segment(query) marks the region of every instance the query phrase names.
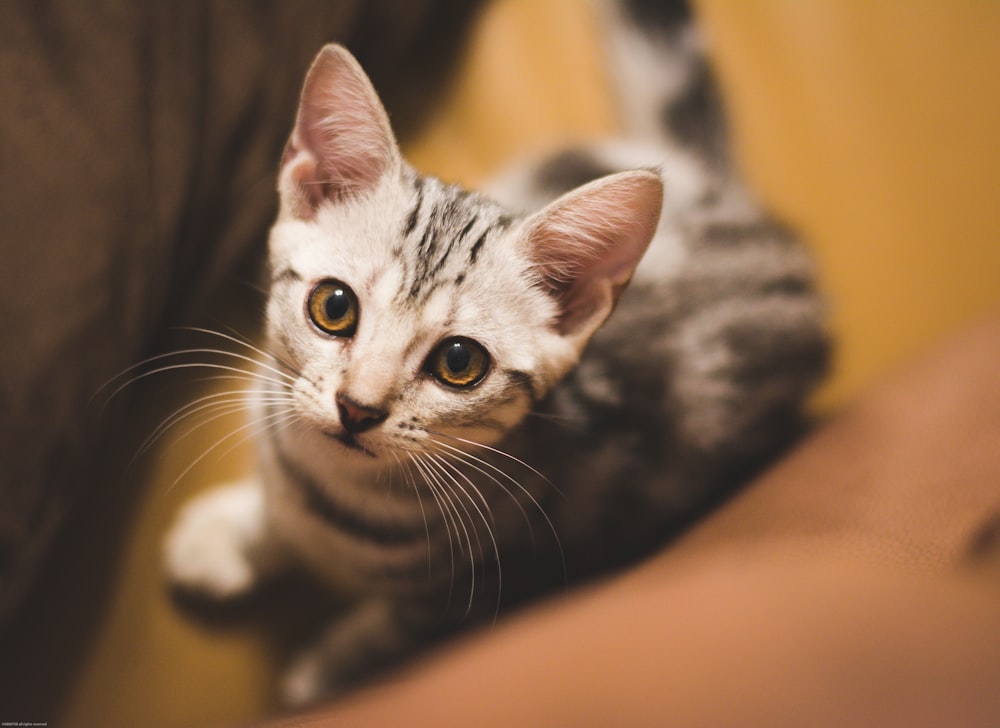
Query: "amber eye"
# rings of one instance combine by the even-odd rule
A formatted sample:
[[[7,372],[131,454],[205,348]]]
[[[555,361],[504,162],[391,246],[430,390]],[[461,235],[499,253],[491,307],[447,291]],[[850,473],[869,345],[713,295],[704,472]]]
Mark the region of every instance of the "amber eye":
[[[454,336],[441,342],[427,359],[425,370],[446,386],[457,388],[469,388],[479,383],[486,375],[490,366],[490,356],[481,345],[470,339]]]
[[[310,293],[307,304],[308,314],[315,325],[325,333],[341,337],[350,337],[356,332],[359,314],[357,299],[351,288],[337,280],[320,281]]]

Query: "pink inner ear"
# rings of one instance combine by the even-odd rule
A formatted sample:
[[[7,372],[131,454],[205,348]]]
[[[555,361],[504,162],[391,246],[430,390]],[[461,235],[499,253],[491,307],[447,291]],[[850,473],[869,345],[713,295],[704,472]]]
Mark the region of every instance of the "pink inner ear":
[[[281,191],[297,215],[310,218],[324,200],[339,201],[374,187],[398,157],[397,147],[385,112],[369,80],[354,58],[341,46],[327,45],[318,55],[306,77],[295,127],[283,160]]]
[[[561,307],[556,329],[563,335],[586,340],[608,316],[655,233],[662,203],[662,181],[654,172],[641,171],[617,174],[589,184],[564,196],[537,215],[529,234],[532,255],[546,287],[550,289]]]

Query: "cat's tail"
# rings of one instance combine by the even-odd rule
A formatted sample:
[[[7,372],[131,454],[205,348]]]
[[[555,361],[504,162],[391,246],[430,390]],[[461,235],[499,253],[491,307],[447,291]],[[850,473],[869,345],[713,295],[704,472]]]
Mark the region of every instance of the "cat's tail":
[[[628,139],[684,149],[695,154],[708,166],[716,170],[729,166],[726,122],[722,103],[708,58],[705,40],[696,23],[689,3],[678,0],[594,0],[603,35],[606,65],[623,133]]]

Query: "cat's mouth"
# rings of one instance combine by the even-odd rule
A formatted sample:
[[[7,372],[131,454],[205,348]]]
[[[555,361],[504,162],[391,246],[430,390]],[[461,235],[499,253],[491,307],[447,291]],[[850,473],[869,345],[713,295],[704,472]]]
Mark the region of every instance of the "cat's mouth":
[[[322,430],[323,434],[329,438],[335,440],[348,449],[374,459],[376,455],[361,444],[352,433],[344,431],[338,432],[334,432],[326,430]]]

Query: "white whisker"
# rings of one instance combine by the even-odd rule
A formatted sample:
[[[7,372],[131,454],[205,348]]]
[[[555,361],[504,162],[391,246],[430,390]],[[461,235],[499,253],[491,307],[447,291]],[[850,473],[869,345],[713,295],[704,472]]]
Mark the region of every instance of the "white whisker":
[[[408,484],[417,497],[418,502],[425,531],[427,550],[428,581],[430,581],[432,574],[432,550],[430,530],[426,514],[420,489],[417,485],[410,468],[410,460],[401,458],[399,454],[394,450],[390,451],[396,461],[400,473],[402,473],[404,481]]]
[[[471,537],[458,509],[454,504],[454,500],[437,477],[434,470],[424,458],[416,458],[412,461],[419,471],[428,487],[439,499],[439,503],[442,507],[442,513],[446,514],[454,529],[455,537],[458,538],[459,546],[464,548],[463,543],[459,536],[464,534],[470,559],[474,559]],[[451,589],[454,589],[455,571],[454,551],[452,557]],[[472,578],[474,584],[474,560]],[[449,603],[451,598],[451,590],[449,596]]]
[[[248,409],[250,405],[243,396],[226,393],[221,393],[217,396],[226,395],[229,399],[218,399],[207,402],[202,398],[179,409],[158,425],[142,444],[133,458],[133,462],[147,452],[169,431],[184,421],[206,412],[211,412],[211,416],[203,417],[174,440],[176,444],[217,420]],[[262,404],[283,405],[291,404],[288,398],[275,398],[268,400],[259,400]]]
[[[533,522],[520,501],[509,488],[502,483],[497,477],[481,467],[477,463],[487,466],[499,473],[519,487],[523,492],[527,490],[511,476],[492,464],[471,454],[447,444],[432,440],[431,443],[437,448],[437,452],[453,459],[476,471],[487,478],[505,493],[517,507],[529,528],[529,532],[534,546]]]
[[[159,354],[149,357],[127,368],[110,379],[98,388],[91,397],[91,402],[113,384],[125,377],[129,378],[114,389],[102,405],[102,411],[126,388],[150,376],[188,367],[201,367],[209,369],[221,369],[241,374],[251,375],[260,370],[268,372],[291,384],[295,383],[300,375],[296,368],[273,354],[251,344],[229,335],[201,328],[188,328],[187,330],[213,335],[248,348],[260,357],[255,357],[211,347],[188,348]],[[133,372],[155,363],[178,357],[207,355],[230,358],[253,365],[254,371],[249,371],[233,365],[225,365],[215,362],[189,362],[161,367],[129,377]],[[284,371],[261,360],[261,357],[273,361],[289,371]]]
[[[283,422],[288,419],[294,419],[298,416],[293,412],[284,411],[275,413],[269,413],[251,422],[247,423],[221,438],[187,466],[167,488],[168,492],[174,488],[186,475],[207,457],[228,441],[238,436],[243,435],[242,439],[237,441],[236,446],[245,441],[248,437],[252,436],[255,429],[272,420],[279,420]],[[250,430],[249,435],[242,434]]]
[[[568,583],[568,571],[565,560],[565,555],[557,529],[548,514],[534,495],[522,483],[494,464],[485,459],[449,444],[438,440],[432,440],[435,446],[443,448],[455,458],[489,478],[509,496],[518,507],[528,524],[533,546],[535,545],[532,521],[516,496],[496,478],[478,466],[478,464],[492,471],[509,482],[528,498],[545,522],[555,541],[562,565],[564,581]],[[515,463],[519,464],[538,476],[558,493],[562,494],[546,477],[519,459],[495,448],[461,438],[445,435],[473,446],[478,446],[492,453],[503,456]],[[433,436],[443,434],[429,431]]]
[[[454,591],[456,568],[455,540],[459,538],[459,529],[454,517],[446,501],[433,481],[429,479],[419,460],[411,459],[411,461],[418,472],[437,503],[439,511],[442,515],[442,521],[445,526],[448,539],[450,569],[449,590],[447,597],[447,605],[450,607]]]
[[[277,373],[283,375],[294,381],[295,377],[300,377],[303,375],[297,368],[284,359],[271,352],[261,348],[253,344],[248,340],[241,336],[235,336],[212,330],[198,327],[184,327],[186,330],[216,336],[245,347],[257,354],[266,358],[287,369],[287,373],[268,367],[266,367]],[[290,378],[288,372],[295,376]]]
[[[288,427],[301,421],[296,411],[288,409],[271,412],[266,417],[257,419],[255,426],[259,427],[259,433],[265,433],[278,434]],[[218,457],[222,459],[249,439],[255,436],[258,432],[251,432],[241,438],[219,453]]]
[[[200,369],[225,371],[243,375],[249,375],[247,371],[234,366],[209,362],[184,362],[155,368],[149,371],[144,372],[129,379],[117,387],[109,396],[105,403],[105,408],[126,388],[148,377],[172,371],[178,371],[188,369]],[[154,359],[161,359],[167,356],[178,356],[192,352],[187,351],[158,356]],[[148,360],[142,364],[147,364],[153,360]]]
[[[545,482],[551,487],[560,495],[565,497],[561,490],[556,486],[542,473],[524,461],[504,451],[497,448],[443,432],[428,430],[429,434],[450,439],[470,446],[482,449],[505,458],[528,470]]]
[[[458,468],[446,460],[444,454],[429,455],[433,462],[437,463],[439,468],[445,468],[452,473],[450,479],[459,491],[469,502],[476,511],[483,523],[492,544],[494,557],[497,569],[497,601],[494,613],[494,621],[499,614],[502,591],[502,567],[499,546],[493,528],[495,521],[492,510],[487,500],[469,477]],[[481,501],[486,511],[481,509],[467,489],[461,485],[458,478],[462,479]],[[480,543],[480,556],[484,556]]]
[[[434,472],[438,485],[447,496],[460,520],[463,529],[468,550],[470,580],[469,595],[466,607],[466,616],[470,613],[473,605],[476,586],[476,558],[477,550],[480,560],[485,555],[479,533],[474,524],[472,514],[460,496],[461,486],[441,466],[439,462],[429,453],[425,461],[430,470]],[[476,544],[474,550],[472,540],[474,535]],[[466,515],[462,518],[458,508]]]

